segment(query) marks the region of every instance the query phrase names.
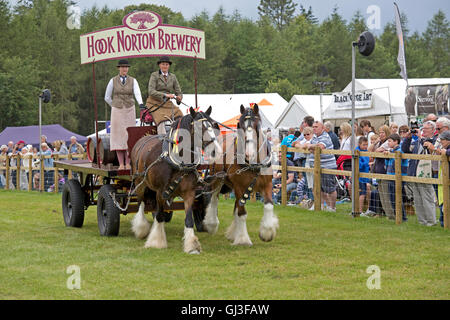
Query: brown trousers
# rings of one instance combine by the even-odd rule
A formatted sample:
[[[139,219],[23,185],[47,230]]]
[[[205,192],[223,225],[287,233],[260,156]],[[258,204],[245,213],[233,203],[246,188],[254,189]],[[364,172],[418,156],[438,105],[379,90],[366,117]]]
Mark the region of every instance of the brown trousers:
[[[155,122],[157,126],[163,121],[171,120],[173,115],[174,119],[178,118],[183,116],[183,114],[180,109],[180,108],[176,106],[169,100],[161,106],[160,105],[164,102],[151,96],[147,97],[146,105],[148,109],[150,109],[152,115]],[[159,105],[160,106],[157,111],[152,112],[152,110],[156,109]]]

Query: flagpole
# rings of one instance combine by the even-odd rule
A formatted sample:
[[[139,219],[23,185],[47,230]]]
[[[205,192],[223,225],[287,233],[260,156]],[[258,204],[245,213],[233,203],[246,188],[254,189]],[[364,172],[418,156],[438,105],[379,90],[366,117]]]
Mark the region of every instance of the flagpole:
[[[401,69],[400,74],[402,77],[406,82],[406,88],[410,87],[409,86],[407,74],[406,64],[406,60],[404,42],[400,16],[400,12],[397,4],[394,1],[395,10],[395,14],[396,28],[397,36],[399,40],[399,48],[397,60]]]

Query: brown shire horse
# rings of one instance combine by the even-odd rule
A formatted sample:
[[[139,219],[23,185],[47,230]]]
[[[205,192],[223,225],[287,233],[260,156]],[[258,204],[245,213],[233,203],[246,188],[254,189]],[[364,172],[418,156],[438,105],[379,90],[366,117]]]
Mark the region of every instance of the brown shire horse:
[[[222,135],[222,148],[225,152],[222,157],[209,167],[211,174],[218,171],[222,171],[226,173],[225,179],[217,179],[211,186],[211,195],[206,197],[206,208],[204,212],[203,226],[209,233],[213,234],[217,231],[219,222],[217,208],[219,194],[234,190],[236,198],[234,209],[234,220],[224,235],[235,245],[253,245],[248,234],[246,224],[247,213],[245,209],[245,202],[249,199],[251,192],[256,191],[261,193],[264,198],[264,214],[261,222],[259,234],[260,239],[264,241],[271,241],[276,236],[276,232],[279,226],[278,219],[273,210],[272,193],[272,183],[271,154],[267,140],[262,131],[258,105],[256,103],[252,109],[241,106],[240,110],[241,114],[239,121],[237,134]]]
[[[164,227],[165,220],[164,203],[170,203],[174,197],[179,196],[183,198],[186,217],[183,241],[185,253],[200,253],[201,249],[200,243],[194,233],[193,206],[195,198],[195,192],[199,176],[197,172],[197,167],[201,159],[202,151],[211,143],[217,144],[214,130],[212,130],[211,107],[205,112],[196,112],[190,107],[190,113],[173,121],[170,132],[163,136],[147,136],[140,139],[133,148],[131,154],[132,173],[135,178],[136,192],[138,199],[139,209],[132,221],[132,229],[136,237],[142,239],[148,236],[145,247],[158,248],[167,248],[167,242]],[[145,217],[144,210],[146,200],[156,200],[157,212],[152,227]],[[177,150],[179,142],[183,146]],[[203,137],[209,137],[209,141]]]

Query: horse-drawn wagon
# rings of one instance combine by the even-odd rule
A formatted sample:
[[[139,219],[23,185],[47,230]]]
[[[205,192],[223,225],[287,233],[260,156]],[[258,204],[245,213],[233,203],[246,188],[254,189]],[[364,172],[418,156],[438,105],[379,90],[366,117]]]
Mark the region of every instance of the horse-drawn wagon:
[[[167,134],[156,134],[157,126],[128,127],[128,147],[131,163],[131,170],[122,170],[108,152],[108,141],[99,137],[95,88],[95,62],[121,57],[152,56],[163,54],[194,57],[194,78],[196,82],[196,57],[204,58],[204,33],[199,30],[182,28],[179,34],[172,30],[174,37],[197,37],[197,51],[190,48],[178,48],[178,54],[173,52],[173,48],[161,47],[157,50],[151,46],[137,52],[118,50],[111,52],[98,50],[103,42],[116,43],[110,39],[125,37],[122,28],[126,33],[148,31],[148,35],[156,37],[162,33],[153,31],[158,27],[164,27],[164,33],[175,27],[162,25],[161,21],[152,24],[145,30],[141,28],[136,30],[128,26],[130,18],[136,12],[124,17],[124,25],[80,36],[82,63],[93,63],[94,107],[96,126],[96,139],[89,144],[89,160],[54,161],[54,166],[77,173],[77,178],[68,180],[63,189],[62,204],[65,224],[70,227],[82,227],[86,208],[92,205],[97,205],[98,226],[101,235],[114,236],[119,234],[120,214],[136,213],[131,224],[135,236],[141,239],[148,237],[144,247],[167,248],[164,223],[169,222],[175,210],[185,210],[183,249],[186,253],[200,253],[202,247],[194,233],[194,224],[198,231],[216,232],[219,224],[217,207],[219,194],[225,190],[234,190],[236,197],[233,221],[225,235],[235,245],[253,245],[247,232],[245,204],[251,192],[260,191],[264,198],[264,213],[261,223],[259,236],[264,241],[270,241],[275,237],[279,222],[273,211],[271,161],[269,144],[261,128],[261,122],[256,103],[252,109],[240,105],[240,116],[237,133],[233,133],[230,140],[220,136],[219,125],[224,125],[210,117],[212,110],[211,106],[204,112],[190,106],[188,113],[177,118],[172,117]],[[153,225],[146,219],[145,212],[153,212]],[[161,19],[157,14],[146,12],[154,20]],[[269,174],[262,174],[264,168],[269,169]]]
[[[118,236],[120,224],[120,216],[138,212],[138,207],[136,195],[132,193],[133,185],[133,177],[130,170],[118,170],[118,166],[114,157],[101,141],[107,140],[109,136],[102,136],[97,144],[93,138],[88,142],[88,159],[80,160],[66,160],[54,161],[54,166],[68,171],[72,171],[77,178],[68,180],[62,191],[62,205],[64,221],[67,227],[83,227],[85,212],[89,206],[97,206],[98,229],[101,235],[108,236]],[[128,127],[129,136],[128,141],[130,152],[133,148],[135,143],[142,137],[156,135],[156,127],[152,126]],[[203,231],[202,221],[204,209],[202,199],[197,198],[194,202],[194,214],[197,231]],[[184,210],[184,205],[182,201],[174,201],[169,205],[165,204],[164,208],[165,216],[165,222],[170,222],[174,211]],[[145,204],[145,212],[156,212],[156,204],[155,199],[148,198]],[[97,164],[96,149],[99,145],[100,160]],[[204,167],[197,167],[201,171]],[[197,194],[201,192],[198,188]]]

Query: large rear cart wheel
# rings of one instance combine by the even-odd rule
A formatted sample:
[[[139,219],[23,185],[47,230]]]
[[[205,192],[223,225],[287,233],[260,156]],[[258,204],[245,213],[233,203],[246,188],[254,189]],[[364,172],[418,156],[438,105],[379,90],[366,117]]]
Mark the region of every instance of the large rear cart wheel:
[[[108,184],[101,187],[98,193],[97,208],[98,227],[101,235],[104,236],[116,236],[119,234],[120,222],[120,211],[115,205],[113,200],[110,195],[110,193],[115,193],[115,188],[111,185]]]
[[[75,227],[80,228],[83,226],[84,218],[84,202],[85,196],[79,181],[74,179],[69,179],[64,185],[62,193],[62,208],[65,225],[68,227]]]

